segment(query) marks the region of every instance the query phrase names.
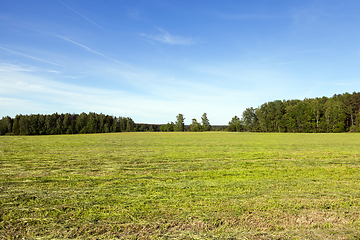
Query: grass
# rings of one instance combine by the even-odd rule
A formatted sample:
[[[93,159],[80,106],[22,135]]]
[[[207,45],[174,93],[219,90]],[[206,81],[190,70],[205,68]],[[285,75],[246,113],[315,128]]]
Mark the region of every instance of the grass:
[[[7,239],[216,239],[360,239],[360,134],[329,134],[228,133],[224,132],[188,133],[128,133],[80,135],[0,137],[0,239]]]

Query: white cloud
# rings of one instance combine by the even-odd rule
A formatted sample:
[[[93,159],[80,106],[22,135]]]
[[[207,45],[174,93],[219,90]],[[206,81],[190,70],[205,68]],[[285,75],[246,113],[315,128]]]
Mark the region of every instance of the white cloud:
[[[209,85],[205,83],[195,83],[188,79],[180,79],[159,73],[139,72],[118,73],[118,77],[128,78],[132,80],[135,88],[140,90],[138,94],[119,89],[119,85],[110,90],[92,87],[85,87],[78,85],[49,80],[49,77],[41,77],[35,72],[18,71],[14,68],[6,71],[0,71],[0,94],[5,102],[11,102],[13,109],[0,104],[0,112],[5,115],[27,114],[36,113],[46,114],[56,112],[96,112],[119,116],[131,116],[136,122],[159,123],[164,123],[175,120],[175,116],[179,113],[183,113],[186,118],[186,123],[190,123],[192,118],[199,116],[204,112],[208,112],[212,124],[222,124],[228,122],[223,120],[224,116],[231,119],[232,115],[226,115],[241,112],[241,105],[236,101],[244,93]]]
[[[70,113],[95,112],[119,116],[131,116],[135,122],[164,123],[175,120],[175,116],[179,113],[184,114],[186,124],[190,124],[192,118],[200,119],[202,113],[207,112],[211,124],[226,124],[235,115],[241,116],[242,111],[247,107],[256,107],[267,101],[279,99],[287,99],[289,95],[293,96],[293,88],[299,87],[290,76],[275,70],[236,63],[223,63],[219,65],[199,65],[195,63],[190,63],[182,69],[190,74],[172,75],[157,69],[141,69],[133,70],[129,68],[122,69],[113,64],[88,62],[88,66],[92,66],[86,77],[76,82],[80,84],[62,82],[68,73],[51,74],[48,70],[24,71],[19,71],[20,67],[13,65],[0,68],[0,97],[11,99],[27,107],[7,108],[0,106],[0,112],[5,115],[39,113],[46,114],[56,112]],[[96,87],[81,86],[84,82],[97,80],[101,76],[106,81]],[[30,66],[23,69],[32,69]]]
[[[140,33],[139,35],[146,38],[161,42],[166,44],[175,45],[192,45],[198,43],[192,38],[188,38],[180,36],[176,36],[169,33],[159,28],[160,29],[158,29],[160,33],[156,34],[148,34]]]
[[[50,73],[59,74],[61,72],[54,70],[45,70]]]
[[[36,110],[40,111],[45,109],[38,105],[38,103],[24,99],[14,98],[4,97],[0,97],[0,109],[5,110],[10,113],[12,111],[15,109],[20,112],[16,113],[19,114],[21,114],[25,112],[28,109]],[[11,115],[13,114],[9,114],[7,115]],[[10,116],[13,117],[15,116]]]
[[[33,72],[35,69],[33,67],[29,67],[21,66],[10,64],[4,63],[0,63],[0,71],[12,71],[29,72]]]

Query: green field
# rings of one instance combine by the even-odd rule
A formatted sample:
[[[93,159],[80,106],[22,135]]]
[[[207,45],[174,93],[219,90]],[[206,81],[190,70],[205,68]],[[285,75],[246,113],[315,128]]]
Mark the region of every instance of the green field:
[[[267,133],[235,133],[219,132],[187,133],[118,133],[114,134],[0,137],[0,239],[208,239],[360,239],[360,134],[289,134]]]

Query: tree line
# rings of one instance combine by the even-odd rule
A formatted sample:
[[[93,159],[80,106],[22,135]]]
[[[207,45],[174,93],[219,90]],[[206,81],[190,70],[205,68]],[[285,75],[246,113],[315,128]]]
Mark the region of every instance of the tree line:
[[[72,114],[68,113],[64,114],[60,114],[56,113],[49,115],[34,114],[28,115],[16,115],[15,118],[8,117],[3,117],[0,121],[0,135],[44,135],[67,134],[107,133],[112,132],[132,132],[136,131],[140,132],[171,131],[210,131],[211,127],[206,113],[203,114],[202,119],[202,124],[197,123],[196,119],[193,119],[193,124],[189,126],[185,126],[184,122],[185,118],[182,114],[177,115],[175,123],[172,122],[164,125],[152,124],[136,124],[130,117],[115,117],[108,115],[94,113],[90,112],[91,113]]]
[[[318,98],[306,98],[303,100],[277,100],[265,103],[257,108],[249,107],[243,112],[241,118],[234,116],[229,123],[228,127],[228,131],[272,132],[318,133],[341,132],[356,132],[360,131],[360,92],[354,92],[351,94],[347,93],[335,95],[330,98],[326,97]]]
[[[250,107],[245,109],[240,118],[235,115],[229,122],[227,128],[221,127],[212,127],[206,113],[203,114],[199,123],[194,117],[191,124],[186,126],[184,123],[185,117],[181,114],[176,115],[176,121],[161,125],[151,124],[136,124],[130,117],[115,117],[108,115],[94,113],[68,114],[70,113],[62,114],[55,113],[51,115],[31,114],[33,115],[16,115],[15,118],[8,117],[3,117],[0,121],[0,135],[40,135],[102,133],[117,132],[148,131],[161,131],[165,132],[180,131],[191,131],[196,132],[203,131],[220,130],[238,132],[242,131],[257,132],[287,132],[318,133],[341,132],[360,132],[360,92],[354,92],[351,94],[347,93],[335,95],[332,97],[313,98],[301,100],[277,100],[265,103],[257,108]]]
[[[207,116],[207,113],[204,113],[201,118],[201,123],[199,122],[194,118],[192,120],[192,124],[191,122],[190,126],[185,126],[184,122],[185,118],[184,118],[183,114],[177,114],[176,119],[175,123],[173,122],[165,124],[160,126],[160,131],[168,132],[175,131],[190,131],[194,132],[207,131],[211,131],[212,129],[209,120]]]
[[[122,132],[129,132],[135,130],[136,125],[132,119],[128,117],[115,117],[107,115],[94,113],[90,112],[91,113],[71,114],[68,113],[62,114],[55,113],[51,115],[31,114],[33,115],[16,115],[14,119],[8,116],[4,117],[0,120],[0,135],[10,134],[13,135],[47,135],[62,134],[95,133]]]

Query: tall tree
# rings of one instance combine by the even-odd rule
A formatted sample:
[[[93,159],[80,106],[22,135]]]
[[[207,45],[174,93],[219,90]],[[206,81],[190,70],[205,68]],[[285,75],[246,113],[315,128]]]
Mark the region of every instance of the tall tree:
[[[79,133],[87,133],[86,124],[87,126],[87,114],[83,112],[84,113],[82,113],[77,117],[76,122],[76,126],[75,124],[76,130],[76,132]]]
[[[244,112],[242,114],[242,119],[244,126],[245,130],[248,131],[256,131],[258,122],[257,118],[256,111],[253,107],[249,108],[246,108]]]
[[[67,113],[64,115],[63,124],[64,131],[66,134],[70,134],[71,132],[72,131],[68,128],[70,128],[70,124],[69,113]]]
[[[127,117],[126,119],[127,121],[126,130],[127,132],[131,132],[134,131],[135,127],[135,123],[134,122],[131,118]]]
[[[178,114],[176,117],[175,127],[174,130],[177,131],[184,131],[185,127],[184,122],[185,119],[182,114]]]
[[[261,107],[256,109],[256,114],[258,119],[260,131],[266,132],[268,131],[267,122],[267,104],[262,104]]]
[[[319,123],[321,115],[323,111],[322,110],[322,105],[319,98],[314,98],[316,99],[311,99],[309,100],[310,104],[310,108],[311,108],[314,119],[316,123],[316,127],[314,132],[319,132]]]
[[[19,134],[22,135],[27,135],[29,132],[28,120],[28,116],[26,115],[20,115],[19,126]]]
[[[282,100],[277,100],[275,101],[274,102],[275,113],[274,122],[274,131],[281,132],[285,132],[286,130],[284,118],[285,110],[285,106]]]
[[[243,127],[240,119],[236,116],[235,115],[229,123],[228,127],[228,131],[233,132],[237,131],[238,132],[242,131],[243,129]]]
[[[333,97],[326,102],[325,106],[326,110],[325,111],[325,115],[327,126],[327,131],[330,132],[343,132],[345,131],[346,123],[345,125],[346,117],[346,107],[344,103],[343,103],[339,100]]]
[[[202,122],[202,130],[205,131],[209,131],[211,130],[211,126],[209,121],[207,117],[207,113],[203,113],[202,118],[201,116]]]

